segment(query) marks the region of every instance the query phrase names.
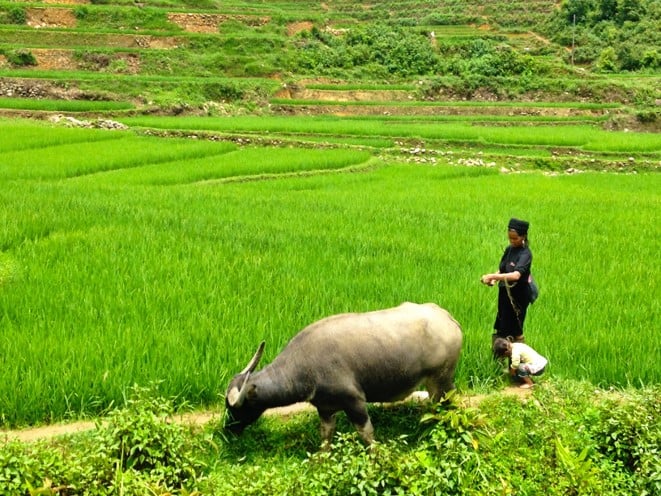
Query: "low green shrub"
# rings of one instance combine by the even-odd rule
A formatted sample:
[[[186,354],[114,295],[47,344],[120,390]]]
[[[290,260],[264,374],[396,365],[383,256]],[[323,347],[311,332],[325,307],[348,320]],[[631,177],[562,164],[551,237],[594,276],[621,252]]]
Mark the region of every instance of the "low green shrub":
[[[354,29],[343,36],[334,36],[315,27],[309,32],[302,33],[297,40],[299,56],[291,61],[295,66],[289,69],[294,70],[313,71],[324,74],[330,74],[340,69],[349,71],[359,68],[364,72],[382,77],[386,74],[398,76],[425,75],[433,73],[438,62],[438,58],[424,33],[418,33],[401,27],[375,24]]]
[[[136,386],[127,402],[126,408],[113,411],[105,421],[97,425],[96,445],[104,447],[104,454],[119,462],[117,469],[122,472],[132,471],[149,474],[150,478],[170,488],[176,488],[195,481],[204,465],[196,458],[196,451],[200,447],[191,442],[191,438],[185,435],[185,428],[179,424],[168,422],[168,418],[174,413],[172,403],[161,398],[153,396],[154,391],[150,388],[140,388]]]
[[[645,110],[641,110],[635,113],[636,119],[640,122],[644,124],[649,124],[657,122],[661,122],[661,110],[653,109],[647,109]]]
[[[6,18],[8,23],[18,25],[25,25],[27,22],[27,15],[25,7],[12,7],[7,11]]]
[[[644,495],[661,494],[661,387],[656,386],[633,397],[616,397],[609,399],[600,406],[596,421],[591,427],[591,432],[597,443],[597,449],[615,462],[619,463],[636,476],[638,494]]]
[[[405,404],[370,408],[380,441],[367,448],[342,414],[331,451],[318,451],[317,418],[313,412],[284,419],[269,417],[260,420],[240,437],[228,437],[216,425],[199,432],[170,421],[172,402],[156,397],[153,389],[135,387],[123,408],[114,410],[91,432],[53,441],[30,443],[11,441],[0,445],[0,494],[130,495],[157,494],[288,495],[400,495],[404,494],[485,495],[521,494],[618,496],[623,493],[650,496],[661,491],[659,448],[661,444],[661,397],[658,386],[632,391],[599,391],[587,382],[542,379],[531,395],[522,396],[499,390],[480,399],[470,408],[450,396],[445,404]]]
[[[37,64],[37,61],[35,57],[32,52],[26,49],[18,49],[16,50],[5,51],[5,56],[10,64],[16,67],[33,66]]]
[[[116,494],[135,495],[152,494],[152,488],[171,491],[193,486],[199,482],[206,468],[202,456],[207,449],[202,437],[191,432],[186,426],[168,421],[174,410],[171,402],[155,396],[152,388],[134,387],[124,409],[114,409],[105,420],[98,422],[96,430],[74,438],[51,442],[23,443],[15,441],[0,446],[0,494],[24,495],[31,494],[104,495]]]

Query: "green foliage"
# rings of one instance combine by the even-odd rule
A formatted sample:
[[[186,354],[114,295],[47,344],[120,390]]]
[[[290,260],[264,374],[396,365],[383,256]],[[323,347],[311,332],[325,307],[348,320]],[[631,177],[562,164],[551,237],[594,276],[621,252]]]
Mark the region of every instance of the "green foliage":
[[[74,13],[78,22],[77,27],[80,29],[99,29],[134,30],[138,27],[145,30],[161,30],[171,32],[180,31],[180,28],[168,21],[166,11],[162,9],[150,8],[125,7],[120,9],[116,8],[99,8],[84,6],[78,6],[74,9]]]
[[[27,16],[26,9],[22,7],[15,6],[8,9],[7,13],[3,16],[0,13],[0,19],[5,17],[8,23],[18,25],[22,25],[26,24],[27,20]]]
[[[345,80],[411,80],[444,77],[451,98],[563,98],[586,77],[566,65],[570,62],[610,75],[625,71],[655,72],[660,67],[659,10],[651,0],[571,0],[558,9],[554,1],[495,3],[454,0],[436,5],[381,2],[366,9],[359,4],[332,1],[323,8],[314,3],[262,2],[255,4],[163,0],[137,3],[132,0],[99,1],[67,7],[76,15],[76,27],[64,30],[6,29],[0,32],[0,41],[7,51],[20,47],[32,47],[83,50],[101,55],[77,58],[77,72],[39,71],[38,77],[56,80],[86,92],[115,93],[119,99],[130,96],[171,112],[181,108],[198,110],[205,104],[206,84],[218,78],[265,78],[325,76]],[[585,85],[591,92],[569,93],[573,97],[650,103],[655,100],[653,79],[637,85],[609,78],[609,87],[599,92],[593,90],[604,83],[591,81]],[[218,31],[210,34],[191,33],[168,19],[168,12],[186,10],[203,15],[208,11],[228,16]],[[476,39],[488,39],[491,46],[488,53],[452,53],[451,46],[465,44]],[[250,92],[232,101],[249,110],[268,108],[260,95]],[[317,26],[296,36],[287,35],[287,23],[312,22]],[[19,13],[10,21],[11,5],[0,12],[0,23],[24,22]],[[572,53],[532,33],[539,30],[567,48],[576,40]],[[615,47],[615,61],[600,59],[600,54],[609,47]],[[13,76],[26,76],[17,72],[23,62],[4,67]],[[576,12],[583,21],[574,29],[570,20]],[[263,24],[245,19],[243,15],[269,19]],[[116,74],[127,74],[125,79],[113,79]]]
[[[148,488],[158,488],[162,491],[189,488],[200,482],[206,467],[202,457],[209,446],[203,435],[193,433],[184,426],[170,421],[173,412],[172,403],[155,395],[155,389],[134,387],[123,409],[114,409],[105,420],[98,422],[96,430],[72,439],[51,443],[43,442],[28,444],[13,441],[0,446],[0,493],[13,495],[30,494],[106,495],[119,494],[140,496],[147,493]]]
[[[387,439],[366,449],[355,433],[337,435],[331,451],[298,456],[288,445],[289,435],[279,442],[274,431],[258,447],[251,441],[240,441],[246,453],[234,452],[235,461],[219,465],[201,489],[216,494],[270,494],[279,495],[303,493],[313,495],[375,494],[468,495],[537,494],[553,496],[583,495],[616,496],[623,494],[657,494],[640,485],[648,480],[641,473],[628,471],[621,463],[615,463],[598,448],[592,434],[599,429],[599,411],[605,407],[605,394],[588,384],[569,381],[553,381],[540,387],[532,397],[520,398],[504,390],[486,396],[477,407],[467,407],[457,403],[424,406],[427,412],[422,417],[423,432],[406,435],[392,431],[389,436],[382,432],[401,418],[396,408],[373,409],[372,416],[378,411],[377,436]],[[642,396],[656,393],[652,387],[640,396],[635,392],[627,393],[621,400],[624,405],[634,396],[638,402]],[[262,439],[265,433],[249,430],[242,436]],[[250,449],[263,450],[270,446],[269,455],[262,453],[258,462]],[[275,431],[282,429],[274,422],[268,426]],[[637,419],[631,419],[631,424],[637,425]],[[658,413],[650,421],[658,421]]]
[[[599,55],[598,59],[596,63],[596,67],[601,71],[608,72],[614,72],[618,69],[617,60],[617,55],[613,47],[608,47],[603,49]]]
[[[358,69],[375,77],[397,76],[401,77],[420,76],[434,74],[453,74],[469,79],[480,78],[479,87],[492,78],[529,75],[542,75],[547,69],[537,63],[530,55],[522,54],[499,38],[471,38],[461,41],[440,39],[437,52],[429,42],[427,31],[417,32],[399,27],[382,25],[353,28],[345,36],[335,36],[314,28],[310,34],[303,33],[298,47],[300,56],[293,70],[309,70],[329,74],[335,73],[339,70],[352,72]]]
[[[590,451],[590,447],[584,447],[578,455],[563,445],[562,441],[558,437],[555,440],[555,454],[559,467],[566,475],[566,480],[555,489],[564,489],[566,495],[578,495],[595,494],[594,487],[599,487],[599,483],[598,472],[593,465],[592,461],[589,457]]]
[[[392,75],[406,77],[404,76],[431,74],[438,62],[437,57],[424,33],[416,33],[400,27],[377,24],[362,26],[352,29],[344,36],[335,36],[314,28],[309,35],[305,32],[301,35],[298,45],[299,56],[291,70],[301,70],[312,71],[324,74],[332,74],[338,69],[350,71],[359,70],[367,70],[370,74],[378,76]]]
[[[450,394],[446,399],[447,404],[440,404],[434,413],[423,416],[422,423],[434,425],[423,437],[423,442],[415,457],[424,469],[423,473],[427,476],[425,481],[420,481],[412,474],[411,485],[411,494],[466,494],[476,485],[476,481],[483,477],[480,467],[478,450],[481,437],[485,434],[480,430],[484,425],[484,419],[477,409],[460,407],[455,402],[454,392]]]
[[[597,443],[597,449],[617,463],[622,465],[636,476],[638,493],[642,495],[661,494],[661,388],[657,386],[646,390],[641,394],[634,397],[614,398],[607,401],[599,408],[596,421],[591,427],[591,431]]]
[[[123,409],[114,409],[107,418],[97,421],[97,430],[50,442],[22,443],[13,440],[0,445],[0,493],[16,495],[40,494],[95,495],[191,494],[260,495],[306,494],[311,496],[435,494],[462,495],[543,494],[551,496],[640,494],[646,496],[659,493],[659,388],[643,388],[638,391],[601,391],[586,383],[552,380],[540,385],[529,398],[521,398],[502,390],[483,397],[475,407],[465,407],[460,396],[451,394],[445,404],[400,405],[371,408],[372,417],[377,419],[377,438],[385,439],[367,448],[355,432],[337,434],[329,451],[319,451],[310,445],[312,429],[319,424],[313,413],[270,419],[252,426],[239,438],[221,438],[212,443],[207,431],[195,431],[170,421],[173,404],[157,397],[153,388],[134,388]]]
[[[37,63],[36,59],[30,50],[24,49],[17,49],[15,50],[4,50],[4,54],[7,59],[9,63],[16,67],[33,66]]]
[[[309,457],[301,467],[305,469],[304,474],[299,483],[301,491],[307,487],[312,495],[348,495],[352,494],[367,495],[387,494],[392,493],[392,488],[398,486],[397,474],[400,470],[398,465],[400,453],[398,443],[387,443],[383,446],[377,445],[371,448],[362,445],[355,434],[339,434],[330,451],[316,454]]]
[[[653,109],[647,110],[641,110],[636,113],[636,117],[639,122],[646,124],[652,123],[661,122],[661,110]]]
[[[114,411],[101,423],[97,425],[96,443],[103,447],[104,455],[120,461],[116,469],[122,472],[132,471],[149,474],[151,478],[168,487],[179,487],[186,484],[194,483],[203,466],[200,460],[196,458],[196,450],[200,448],[185,435],[185,428],[167,420],[174,413],[172,403],[154,396],[154,390],[150,388],[142,388],[135,386],[123,409]]]
[[[556,41],[566,46],[575,45],[574,62],[579,63],[594,63],[596,69],[607,72],[659,69],[659,60],[655,54],[661,41],[659,28],[661,24],[661,10],[657,6],[656,0],[566,0],[541,28]]]
[[[205,84],[202,88],[202,94],[206,100],[223,101],[235,101],[243,99],[246,93],[246,88],[241,86],[240,82],[236,82],[229,80],[228,81],[212,82]]]
[[[422,419],[426,428],[414,438],[406,434],[400,434],[389,440],[366,447],[359,439],[356,433],[339,433],[335,437],[330,450],[307,455],[299,460],[289,460],[282,470],[261,467],[259,463],[232,470],[226,477],[219,475],[210,479],[209,484],[215,493],[228,495],[303,494],[314,496],[336,495],[437,494],[457,495],[470,493],[470,489],[479,475],[477,449],[477,432],[483,421],[477,411],[472,409],[465,410],[454,404],[438,405]],[[376,415],[382,434],[389,424],[394,424],[400,419],[411,422],[406,413],[401,413],[394,407]],[[419,408],[412,413],[416,416],[414,422],[419,421]],[[270,439],[269,447],[276,443],[278,439]]]
[[[474,409],[461,409],[450,402],[434,407],[433,413],[426,414],[421,420],[427,427],[417,441],[413,441],[406,435],[366,448],[359,442],[356,433],[338,435],[330,451],[318,453],[307,458],[301,466],[303,475],[298,482],[300,489],[307,488],[306,494],[320,495],[331,494],[335,495],[354,494],[366,495],[387,494],[465,494],[475,481],[478,460],[476,451],[478,444],[476,431],[482,423],[481,418]]]

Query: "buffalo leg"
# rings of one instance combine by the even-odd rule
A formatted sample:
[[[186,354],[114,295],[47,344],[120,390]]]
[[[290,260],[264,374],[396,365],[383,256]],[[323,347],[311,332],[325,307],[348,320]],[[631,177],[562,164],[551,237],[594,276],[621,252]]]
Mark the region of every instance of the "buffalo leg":
[[[367,409],[365,401],[357,401],[351,406],[344,409],[350,421],[353,423],[362,439],[369,445],[374,441],[374,430]]]
[[[425,384],[430,395],[430,399],[434,402],[438,402],[442,400],[447,392],[448,392],[456,388],[452,380],[445,377],[438,377],[427,380]]]
[[[333,412],[318,410],[319,415],[321,420],[320,427],[320,432],[322,443],[322,449],[329,449],[333,435],[335,431],[336,423],[336,412]]]

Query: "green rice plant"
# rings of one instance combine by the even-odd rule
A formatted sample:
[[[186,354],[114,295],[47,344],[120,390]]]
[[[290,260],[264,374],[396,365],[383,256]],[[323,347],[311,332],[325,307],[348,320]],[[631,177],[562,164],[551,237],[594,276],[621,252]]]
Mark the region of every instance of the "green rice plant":
[[[239,149],[220,155],[162,163],[153,163],[129,169],[111,170],[102,177],[95,177],[91,179],[93,183],[132,184],[170,185],[230,178],[250,178],[267,177],[278,174],[289,173],[299,173],[339,169],[363,163],[370,157],[370,153],[339,149],[320,150],[293,148],[273,148],[266,155],[262,147]]]
[[[416,122],[414,118],[406,123],[401,119],[389,119],[385,117],[380,119],[360,118],[347,119],[332,117],[297,117],[293,119],[280,117],[249,117],[229,118],[164,118],[136,117],[120,118],[121,122],[131,126],[171,129],[205,130],[228,132],[273,132],[295,134],[308,134],[363,135],[385,137],[417,138],[453,141],[474,141],[491,144],[518,145],[531,145],[586,148],[595,151],[622,151],[627,140],[631,143],[630,152],[661,152],[661,136],[657,134],[624,132],[610,132],[586,125],[485,127],[443,123]]]
[[[100,132],[96,130],[75,128],[69,129],[45,123],[18,120],[0,119],[0,152],[5,153],[12,151],[43,148],[47,147],[86,142],[121,139],[128,135],[124,132]]]
[[[165,140],[157,138],[137,137],[125,134],[121,139],[108,140],[103,149],[103,153],[99,153],[99,146],[93,142],[66,144],[49,147],[48,153],[35,157],[33,150],[21,150],[4,153],[5,163],[0,164],[0,172],[5,178],[46,179],[65,178],[124,168],[138,167],[144,165],[213,156],[229,152],[235,147],[231,144],[204,141],[200,142],[189,140]]]
[[[109,111],[128,110],[134,108],[134,105],[128,102],[73,100],[51,100],[49,99],[39,100],[27,98],[0,98],[0,108],[10,109],[33,110],[37,110],[55,112],[79,112],[102,111]]]

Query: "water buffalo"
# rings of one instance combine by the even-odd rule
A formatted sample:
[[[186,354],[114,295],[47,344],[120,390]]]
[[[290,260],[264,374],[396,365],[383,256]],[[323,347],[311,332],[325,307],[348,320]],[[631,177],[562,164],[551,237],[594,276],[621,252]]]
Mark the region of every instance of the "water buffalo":
[[[417,304],[407,302],[393,308],[363,313],[349,313],[332,316],[313,323],[298,333],[272,362],[258,372],[254,372],[264,350],[263,341],[247,366],[231,380],[226,393],[226,407],[230,417],[225,425],[231,432],[238,433],[258,419],[266,409],[306,401],[316,407],[320,416],[322,444],[327,446],[333,436],[337,411],[344,411],[366,443],[373,442],[373,429],[366,406],[367,402],[390,402],[403,399],[423,382],[433,400],[438,401],[448,391],[454,388],[454,372],[459,358],[462,342],[461,328],[448,312],[433,303]]]

